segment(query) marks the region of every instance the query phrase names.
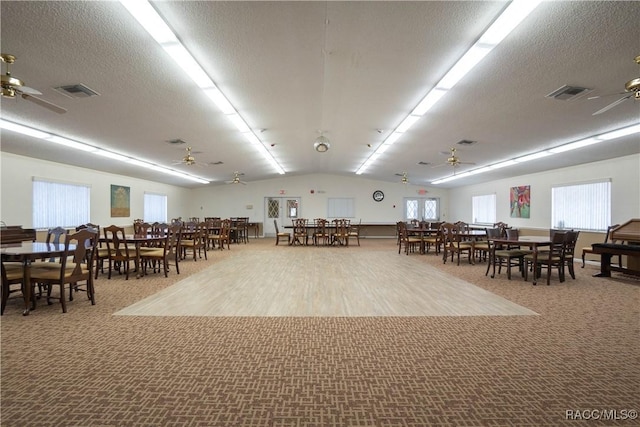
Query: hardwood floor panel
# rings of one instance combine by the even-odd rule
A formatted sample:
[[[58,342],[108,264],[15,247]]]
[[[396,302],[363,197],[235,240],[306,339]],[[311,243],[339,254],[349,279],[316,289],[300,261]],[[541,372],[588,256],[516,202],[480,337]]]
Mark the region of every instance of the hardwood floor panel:
[[[232,248],[232,255],[158,293],[119,311],[116,315],[153,316],[345,316],[433,316],[536,315],[532,311],[420,261],[420,257],[399,255],[387,250],[369,250],[364,247],[296,247],[288,248],[254,244]]]

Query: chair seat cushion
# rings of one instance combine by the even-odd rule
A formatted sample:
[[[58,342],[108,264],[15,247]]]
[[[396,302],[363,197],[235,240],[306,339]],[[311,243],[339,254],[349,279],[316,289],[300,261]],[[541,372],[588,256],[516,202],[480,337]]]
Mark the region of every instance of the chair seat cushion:
[[[49,268],[33,267],[31,270],[31,278],[35,280],[55,280],[60,278],[60,264],[56,264],[59,268]],[[71,265],[65,267],[65,277],[69,277],[73,274],[75,266]],[[88,268],[84,265],[82,265],[82,274],[89,274]]]
[[[6,276],[8,281],[13,281],[18,280],[23,278],[23,272],[22,268],[18,269],[10,268],[12,269],[6,269]]]
[[[142,258],[143,257],[163,257],[165,253],[164,248],[146,248],[149,249],[141,253]]]

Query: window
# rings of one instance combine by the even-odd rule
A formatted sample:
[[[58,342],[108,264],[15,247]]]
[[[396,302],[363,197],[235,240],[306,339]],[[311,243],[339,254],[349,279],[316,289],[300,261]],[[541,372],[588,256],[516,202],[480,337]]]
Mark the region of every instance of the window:
[[[79,225],[90,222],[90,186],[85,184],[76,184],[59,182],[55,182],[33,177],[33,227],[37,229],[45,229],[57,227],[74,228]]]
[[[405,198],[404,208],[405,208],[404,216],[405,220],[417,219],[427,221],[439,221],[439,198]]]
[[[496,223],[496,194],[490,194],[488,195],[472,196],[472,215],[473,223],[480,224],[492,224]]]
[[[162,194],[150,193],[144,192],[144,210],[143,217],[145,222],[150,223],[158,222],[163,223],[167,223],[167,196]]]
[[[606,181],[552,187],[552,228],[605,231],[611,222],[611,181]]]
[[[353,198],[328,198],[328,209],[327,218],[355,218],[355,204]]]

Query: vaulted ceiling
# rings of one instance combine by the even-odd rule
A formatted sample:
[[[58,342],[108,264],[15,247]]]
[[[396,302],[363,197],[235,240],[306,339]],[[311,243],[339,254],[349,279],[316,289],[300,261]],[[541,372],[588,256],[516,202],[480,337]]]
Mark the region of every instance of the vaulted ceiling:
[[[368,2],[271,2],[163,1],[152,4],[289,176],[323,173],[351,176],[479,37],[509,3],[488,1]],[[247,183],[280,175],[151,37],[119,2],[87,1],[5,1],[0,2],[2,51],[18,57],[10,71],[27,85],[42,92],[41,98],[68,110],[62,115],[22,99],[2,99],[2,118],[212,180],[210,186],[223,183],[239,170]],[[591,114],[621,97],[626,81],[640,77],[640,68],[633,59],[640,54],[640,2],[548,1],[539,6],[361,176],[373,179],[399,181],[398,173],[406,173],[411,183],[426,185],[455,171],[445,164],[450,146],[457,148],[461,161],[476,163],[455,168],[458,173],[639,123],[640,102],[631,98],[601,115]],[[207,186],[3,130],[1,151],[188,187]],[[640,133],[623,138],[442,184],[451,187],[640,153]],[[563,85],[587,87],[591,92],[567,101],[545,97]],[[100,96],[73,99],[53,88],[83,83]],[[331,143],[330,151],[319,153],[312,147],[321,130]],[[191,145],[198,165],[175,165]],[[468,146],[456,145],[462,139],[476,142]],[[178,138],[186,144],[168,144]]]

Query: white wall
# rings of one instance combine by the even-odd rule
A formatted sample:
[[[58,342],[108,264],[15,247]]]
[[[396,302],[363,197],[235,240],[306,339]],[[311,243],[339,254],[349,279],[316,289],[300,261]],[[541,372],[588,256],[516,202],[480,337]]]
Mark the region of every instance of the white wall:
[[[264,197],[301,197],[301,207],[300,216],[306,218],[327,217],[327,199],[336,197],[355,198],[355,217],[365,223],[394,223],[403,218],[403,197],[419,197],[418,190],[425,189],[427,197],[439,197],[443,206],[448,204],[448,190],[406,184],[371,180],[357,176],[344,176],[320,174],[280,177],[268,180],[250,182],[246,185],[216,185],[193,190],[192,211],[201,218],[208,216],[228,217],[233,216],[248,216],[251,221],[264,222]],[[383,202],[375,202],[372,197],[374,190],[382,190],[385,195]],[[440,214],[447,215],[446,208]],[[246,206],[253,206],[249,210]]]
[[[488,183],[456,188],[451,191],[449,199],[449,210],[453,219],[472,222],[471,196],[496,193],[497,203],[497,221],[503,221],[516,228],[534,228],[547,229],[551,227],[551,189],[554,185],[586,182],[607,179],[612,179],[612,223],[623,223],[633,218],[640,218],[640,154],[539,173],[495,181]],[[511,187],[531,185],[531,211],[529,219],[510,217],[509,195]]]
[[[601,179],[612,179],[612,223],[621,223],[632,218],[640,218],[640,154],[562,169],[447,190],[431,187],[371,180],[362,177],[317,174],[298,176],[286,176],[268,180],[251,182],[247,185],[213,185],[190,189],[80,168],[0,152],[1,184],[0,219],[9,225],[21,225],[30,229],[32,221],[32,176],[56,180],[87,183],[92,186],[91,221],[100,224],[132,225],[133,219],[143,217],[143,195],[145,191],[167,194],[169,201],[168,218],[197,216],[203,218],[207,216],[248,216],[251,221],[264,222],[264,198],[276,196],[301,197],[301,216],[311,218],[327,216],[327,199],[333,197],[353,197],[355,201],[355,216],[363,222],[376,223],[393,223],[402,218],[404,197],[419,197],[418,191],[424,189],[427,197],[439,197],[442,205],[441,219],[450,221],[461,220],[471,223],[471,197],[475,195],[496,193],[498,207],[497,218],[519,228],[550,228],[551,185],[562,183],[576,183]],[[509,218],[509,191],[512,186],[531,185],[531,219]],[[110,184],[124,185],[131,187],[131,216],[127,218],[110,218]],[[381,189],[386,195],[382,202],[373,202],[372,193]]]
[[[21,225],[26,228],[32,228],[32,180],[33,176],[66,182],[89,184],[91,188],[91,201],[90,222],[103,225],[131,226],[134,219],[143,217],[143,196],[145,191],[166,194],[170,202],[168,213],[169,218],[181,216],[185,217],[189,216],[189,208],[192,196],[190,189],[91,170],[0,152],[1,183],[0,208],[0,219],[8,225]],[[131,216],[110,218],[110,188],[111,184],[130,187],[130,198]]]

